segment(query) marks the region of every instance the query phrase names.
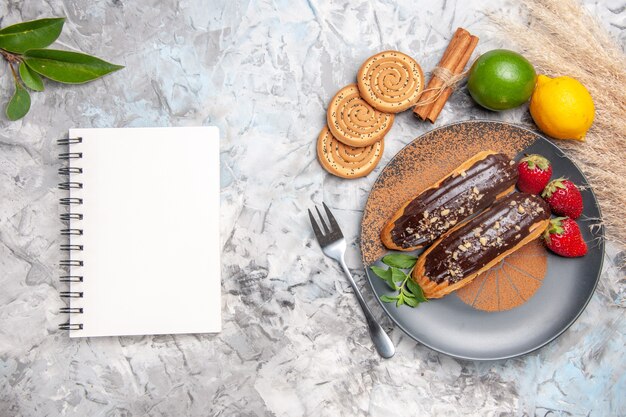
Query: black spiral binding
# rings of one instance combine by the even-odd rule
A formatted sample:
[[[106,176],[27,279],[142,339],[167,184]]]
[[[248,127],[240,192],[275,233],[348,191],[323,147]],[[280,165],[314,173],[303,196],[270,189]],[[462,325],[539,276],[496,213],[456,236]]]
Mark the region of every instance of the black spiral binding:
[[[61,221],[66,222],[74,221],[83,219],[83,213],[72,212],[72,206],[83,205],[83,199],[74,197],[62,197],[59,202],[63,206],[68,206],[70,211],[60,214]],[[85,265],[82,260],[70,259],[62,259],[59,264],[64,270],[80,268]],[[65,166],[58,169],[59,175],[68,177],[71,175],[82,174],[84,170],[80,167],[70,166]],[[71,181],[67,180],[58,184],[59,189],[63,190],[82,189],[84,183],[76,181]],[[67,161],[71,164],[73,160],[82,159],[82,152],[63,152],[58,155],[59,159],[63,161]],[[61,236],[78,236],[83,235],[83,229],[72,227],[69,223],[67,228],[60,230]],[[79,283],[83,282],[83,275],[61,275],[59,279],[61,283]],[[64,253],[83,251],[83,245],[79,244],[68,244],[61,244],[60,250]],[[82,143],[82,137],[75,138],[66,138],[57,140],[57,144],[66,148],[73,144],[78,144]],[[83,324],[69,321],[59,325],[59,329],[64,330],[83,330]],[[83,291],[61,291],[60,296],[67,299],[76,298],[83,298]],[[83,307],[64,307],[60,309],[60,313],[65,314],[83,314]]]

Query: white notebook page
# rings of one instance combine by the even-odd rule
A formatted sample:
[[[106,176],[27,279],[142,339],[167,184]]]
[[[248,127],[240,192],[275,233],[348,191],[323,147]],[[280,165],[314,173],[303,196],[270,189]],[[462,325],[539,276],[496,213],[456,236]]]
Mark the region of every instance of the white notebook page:
[[[69,138],[82,137],[82,143],[71,145],[70,152],[82,152],[82,159],[71,160],[71,165],[83,167],[83,174],[72,175],[71,181],[83,182],[83,190],[71,190],[71,197],[83,198],[83,205],[71,206],[71,211],[83,213],[84,219],[71,222],[71,227],[83,229],[83,236],[72,236],[71,243],[84,245],[83,252],[72,252],[72,258],[84,260],[84,266],[72,268],[72,275],[83,275],[84,283],[71,283],[71,290],[83,292],[83,298],[71,298],[71,307],[83,307],[83,314],[71,314],[71,322],[84,324],[82,330],[70,330],[70,337],[217,332],[221,330],[219,219],[219,131],[214,127],[173,128],[70,129]]]

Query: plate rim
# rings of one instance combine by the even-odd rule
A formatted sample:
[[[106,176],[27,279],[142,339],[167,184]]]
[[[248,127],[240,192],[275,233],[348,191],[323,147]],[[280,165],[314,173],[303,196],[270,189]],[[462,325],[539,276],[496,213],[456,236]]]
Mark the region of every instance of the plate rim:
[[[444,349],[437,348],[420,340],[410,332],[388,312],[386,304],[381,300],[374,288],[361,248],[361,244],[359,241],[359,249],[361,253],[361,260],[364,266],[365,278],[375,298],[389,319],[408,336],[416,342],[427,347],[432,350],[457,359],[477,361],[494,361],[511,359],[527,355],[544,347],[558,338],[570,328],[578,319],[586,309],[596,291],[602,272],[606,255],[605,248],[606,239],[605,234],[605,227],[602,222],[599,229],[601,255],[600,263],[593,287],[581,308],[573,318],[559,331],[545,341],[525,351],[514,354],[490,357],[475,357],[468,355],[461,355],[449,352]],[[539,132],[519,124],[487,119],[470,119],[446,124],[425,132],[413,139],[404,146],[387,162],[374,181],[365,204],[366,208],[370,197],[372,188],[384,171],[396,158],[406,148],[426,135],[442,129],[461,124],[487,123],[512,126],[530,133],[547,143],[571,162],[581,174],[587,184],[595,205],[598,209],[600,221],[602,218],[602,212],[593,188],[589,184],[588,178],[575,161],[570,158],[562,149]],[[364,207],[359,229],[359,238],[363,232],[363,222],[366,212]]]

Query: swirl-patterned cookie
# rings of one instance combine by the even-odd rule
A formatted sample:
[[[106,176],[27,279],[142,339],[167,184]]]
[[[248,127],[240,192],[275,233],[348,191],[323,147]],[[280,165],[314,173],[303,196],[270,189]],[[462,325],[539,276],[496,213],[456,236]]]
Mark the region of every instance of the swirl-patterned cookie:
[[[378,111],[371,106],[359,95],[359,91],[356,84],[350,84],[339,91],[332,99],[327,112],[327,120],[329,129],[335,138],[347,145],[355,147],[365,147],[373,144],[383,138],[393,124],[394,115]]]
[[[397,113],[405,110],[415,105],[419,99],[424,87],[424,77],[420,65],[412,58],[407,55],[397,51],[384,51],[371,57],[364,62],[358,73],[358,87],[361,95],[371,106],[380,111],[392,113]]]
[[[356,178],[365,176],[373,170],[381,159],[384,148],[384,141],[380,140],[371,145],[363,147],[353,147],[342,143],[334,137],[327,126],[325,126],[318,137],[317,148],[317,152],[320,163],[327,171],[334,175],[345,178]]]

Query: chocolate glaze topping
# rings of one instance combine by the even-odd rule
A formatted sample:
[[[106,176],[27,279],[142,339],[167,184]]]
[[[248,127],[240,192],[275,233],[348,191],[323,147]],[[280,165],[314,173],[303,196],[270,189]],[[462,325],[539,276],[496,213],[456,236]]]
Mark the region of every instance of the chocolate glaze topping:
[[[538,196],[525,193],[514,193],[496,202],[490,209],[481,213],[444,238],[426,255],[424,275],[439,284],[447,281],[452,284],[478,271],[491,261],[516,245],[530,233],[530,228],[534,223],[550,218],[550,211],[546,202]]]
[[[475,213],[479,212],[493,203],[497,196],[515,184],[517,180],[517,169],[515,163],[503,154],[494,154],[476,162],[464,171],[457,175],[448,177],[436,188],[426,190],[407,205],[402,216],[395,221],[391,234],[392,241],[397,245],[403,248],[410,248],[421,243],[430,244],[445,232]]]

